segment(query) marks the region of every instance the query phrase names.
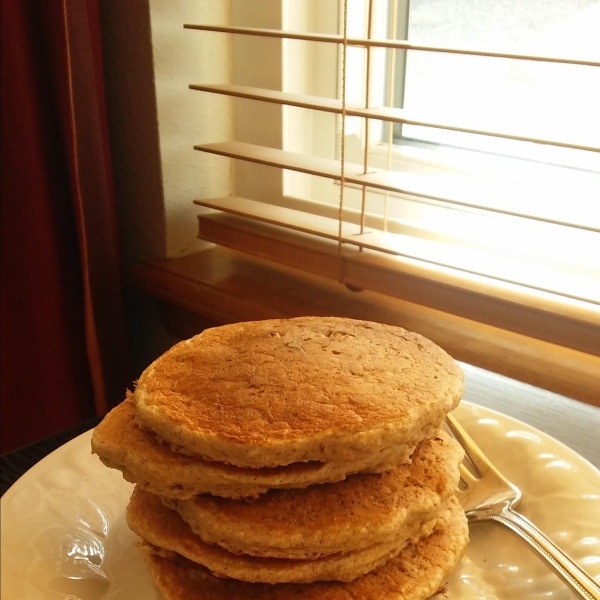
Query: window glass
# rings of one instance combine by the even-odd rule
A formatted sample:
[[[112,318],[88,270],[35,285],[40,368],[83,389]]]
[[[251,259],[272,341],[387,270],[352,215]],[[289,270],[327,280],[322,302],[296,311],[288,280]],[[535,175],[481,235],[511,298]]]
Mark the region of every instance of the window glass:
[[[404,76],[404,108],[418,115],[468,124],[488,129],[526,132],[533,136],[561,140],[570,140],[600,146],[600,67],[417,51],[408,51]],[[414,43],[487,49],[518,53],[573,57],[594,60],[600,59],[600,0],[493,0],[411,0],[408,23],[408,40]],[[405,141],[410,139],[533,159],[553,163],[600,170],[600,159],[597,153],[567,149],[432,128],[404,125],[400,134]]]

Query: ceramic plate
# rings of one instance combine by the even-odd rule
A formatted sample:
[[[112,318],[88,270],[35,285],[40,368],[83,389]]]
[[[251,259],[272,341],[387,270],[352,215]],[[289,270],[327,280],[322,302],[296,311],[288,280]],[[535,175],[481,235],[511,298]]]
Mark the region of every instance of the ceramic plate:
[[[117,471],[106,468],[90,452],[90,431],[61,447],[34,466],[9,489],[1,500],[2,570],[2,598],[6,600],[36,599],[77,600],[157,600],[161,597],[154,587],[139,553],[132,545],[136,540],[125,524],[125,510],[132,488]],[[552,438],[516,420],[482,407],[464,403],[454,412],[459,421],[506,476],[521,488],[524,496],[518,508],[600,582],[600,472],[576,453]],[[449,581],[447,596],[448,600],[566,600],[574,597],[555,575],[514,535],[495,523],[475,524],[471,530],[471,541],[465,557]]]

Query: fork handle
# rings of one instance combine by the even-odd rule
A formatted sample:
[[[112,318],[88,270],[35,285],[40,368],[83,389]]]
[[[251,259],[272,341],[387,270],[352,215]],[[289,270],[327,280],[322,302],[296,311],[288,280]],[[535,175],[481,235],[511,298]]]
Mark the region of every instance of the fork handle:
[[[506,506],[500,513],[489,515],[488,519],[494,520],[506,526],[530,544],[537,552],[573,590],[586,600],[600,600],[600,585],[587,573],[582,569],[565,553],[530,521],[521,514]]]

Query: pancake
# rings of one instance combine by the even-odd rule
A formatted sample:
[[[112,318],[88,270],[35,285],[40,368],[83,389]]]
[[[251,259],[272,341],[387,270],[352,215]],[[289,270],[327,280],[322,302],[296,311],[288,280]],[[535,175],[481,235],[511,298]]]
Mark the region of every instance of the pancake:
[[[463,390],[463,372],[449,355],[428,339],[398,327],[334,317],[302,317],[233,324],[206,330],[193,338],[177,344],[148,367],[140,377],[134,395],[138,421],[182,452],[242,467],[258,468],[279,466],[308,461],[335,462],[354,462],[387,448],[400,445],[415,445],[422,440],[436,435],[447,413],[457,405]]]
[[[111,411],[95,429],[92,439],[92,451],[97,454],[106,466],[120,470],[126,479],[156,494],[170,498],[187,499],[206,493],[229,498],[255,497],[271,488],[302,488],[313,484],[340,481],[351,473],[385,471],[409,459],[415,448],[407,446],[393,447],[364,456],[359,460],[348,463],[322,463],[318,462],[300,463],[277,468],[249,469],[208,461],[174,452],[169,445],[161,442],[154,433],[137,426],[133,400],[130,393],[126,400]]]
[[[127,521],[130,528],[139,536],[168,557],[175,553],[206,567],[216,576],[232,578],[242,581],[268,583],[307,583],[332,580],[351,581],[381,565],[398,554],[407,543],[426,537],[435,529],[447,525],[449,517],[445,514],[424,523],[415,523],[411,532],[411,540],[401,539],[371,545],[356,552],[332,554],[316,560],[297,560],[259,557],[233,554],[217,545],[207,544],[194,534],[178,513],[164,506],[159,497],[136,488],[127,509]]]
[[[439,437],[421,442],[409,463],[382,474],[361,474],[348,477],[345,481],[297,490],[272,490],[252,502],[226,500],[203,494],[186,501],[163,499],[165,505],[177,511],[195,533],[209,544],[217,544],[232,552],[266,557],[300,559],[312,559],[339,552],[353,552],[375,544],[394,542],[414,535],[415,526],[440,516],[446,509],[458,486],[459,476],[458,465],[464,454],[462,447],[452,438],[440,432]]]
[[[454,499],[448,525],[443,529],[435,532],[416,544],[407,546],[399,555],[378,568],[348,583],[336,582],[319,582],[306,585],[296,584],[252,584],[231,579],[223,579],[212,576],[208,570],[190,561],[181,558],[170,560],[153,553],[152,548],[146,547],[146,560],[153,579],[167,600],[291,600],[424,600],[439,590],[447,577],[454,569],[460,560],[468,541],[468,528],[465,516],[458,503]]]

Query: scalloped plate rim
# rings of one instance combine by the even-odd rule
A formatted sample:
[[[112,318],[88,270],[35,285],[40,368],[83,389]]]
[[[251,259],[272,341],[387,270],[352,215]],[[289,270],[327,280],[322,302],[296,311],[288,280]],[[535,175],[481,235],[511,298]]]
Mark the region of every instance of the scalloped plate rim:
[[[586,458],[565,443],[536,427],[528,424],[516,418],[491,408],[471,402],[465,401],[461,401],[459,405],[455,410],[460,411],[461,406],[468,406],[470,410],[482,410],[495,416],[503,420],[511,421],[523,427],[544,439],[549,440],[561,447],[562,450],[576,458],[577,462],[583,462],[589,468],[594,471],[600,480],[600,469],[594,465],[591,461]]]

